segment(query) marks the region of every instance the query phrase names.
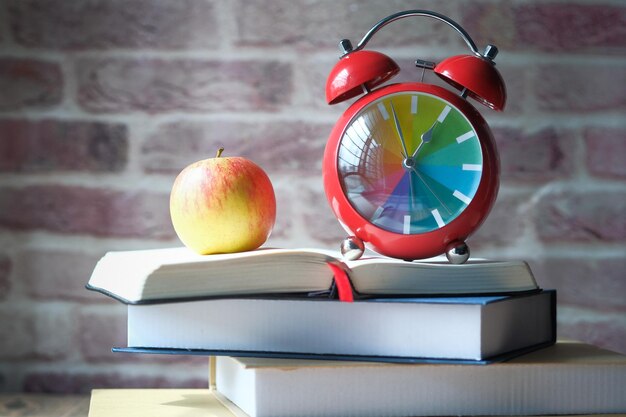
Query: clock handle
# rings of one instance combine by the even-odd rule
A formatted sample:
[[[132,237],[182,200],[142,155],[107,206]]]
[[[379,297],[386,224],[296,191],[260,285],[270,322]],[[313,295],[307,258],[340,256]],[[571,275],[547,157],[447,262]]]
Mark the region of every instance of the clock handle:
[[[457,23],[448,17],[438,13],[426,10],[410,10],[406,11],[400,12],[391,15],[381,20],[369,30],[355,48],[352,48],[351,42],[347,39],[342,40],[339,45],[344,55],[350,52],[357,51],[363,49],[376,32],[377,32],[383,27],[392,22],[406,17],[421,16],[433,18],[449,25],[457,31],[474,54],[481,57],[483,56],[479,51],[476,45],[468,33]]]

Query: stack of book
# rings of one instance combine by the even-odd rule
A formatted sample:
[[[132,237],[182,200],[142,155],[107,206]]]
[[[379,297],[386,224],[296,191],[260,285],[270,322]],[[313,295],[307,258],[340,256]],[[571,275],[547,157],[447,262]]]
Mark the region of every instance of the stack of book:
[[[523,404],[539,391],[520,384],[542,387],[533,376],[538,372],[513,366],[528,355],[504,364],[474,366],[506,361],[533,351],[554,352],[556,332],[556,292],[539,288],[526,262],[472,260],[461,266],[442,261],[414,262],[375,257],[348,262],[329,251],[309,249],[263,249],[237,254],[200,256],[184,248],[110,252],[99,261],[86,287],[128,304],[128,346],[115,347],[113,351],[218,356],[214,369],[220,398],[251,416],[342,415],[385,415],[516,414],[528,412],[560,412],[547,406],[527,407]],[[617,404],[597,399],[586,412],[609,412]],[[623,365],[612,380],[626,382],[626,373]],[[566,381],[581,375],[558,375]]]

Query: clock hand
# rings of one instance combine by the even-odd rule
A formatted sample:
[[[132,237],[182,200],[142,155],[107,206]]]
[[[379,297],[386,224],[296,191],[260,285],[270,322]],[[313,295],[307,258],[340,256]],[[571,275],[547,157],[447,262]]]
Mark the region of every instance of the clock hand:
[[[435,128],[437,126],[438,120],[436,120],[430,128],[425,132],[421,135],[421,139],[425,142],[427,143],[432,139],[432,135]]]
[[[442,124],[452,108],[448,105],[446,105],[441,112],[437,118],[433,123],[430,128],[421,135],[422,143],[427,143],[431,141],[433,133],[438,124]],[[415,156],[417,152],[412,155]]]
[[[420,180],[437,200],[442,207],[450,214],[452,214],[450,210],[443,202],[427,183],[420,174],[415,168],[416,167],[412,167],[412,170]]]
[[[417,155],[423,144],[431,141],[433,132],[438,122],[438,120],[436,120],[430,128],[425,132],[421,135],[422,142],[420,144],[417,148],[412,155],[413,159]]]
[[[413,159],[415,158],[422,146],[425,142],[422,140],[415,150],[411,157]]]
[[[398,118],[392,101],[390,100],[391,107],[395,125],[396,130],[400,139],[401,144],[404,152],[403,156],[407,157],[408,156],[408,152],[404,138],[402,132]]]
[[[409,199],[408,204],[411,215],[413,215],[414,211],[414,179],[411,171],[408,172],[409,178],[409,193],[408,197]],[[404,229],[405,234],[410,233],[410,221],[409,219],[409,224],[404,226],[405,230]]]

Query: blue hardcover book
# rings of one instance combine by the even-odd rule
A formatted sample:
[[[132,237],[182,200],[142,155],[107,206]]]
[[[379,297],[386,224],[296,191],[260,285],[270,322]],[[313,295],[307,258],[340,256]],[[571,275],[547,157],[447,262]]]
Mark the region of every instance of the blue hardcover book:
[[[546,290],[530,294],[476,297],[472,296],[447,297],[366,299],[353,302],[323,299],[257,298],[232,298],[128,305],[128,346],[112,349],[120,352],[201,355],[213,355],[396,362],[401,363],[434,362],[483,364],[505,360],[554,343],[556,338],[556,290]]]

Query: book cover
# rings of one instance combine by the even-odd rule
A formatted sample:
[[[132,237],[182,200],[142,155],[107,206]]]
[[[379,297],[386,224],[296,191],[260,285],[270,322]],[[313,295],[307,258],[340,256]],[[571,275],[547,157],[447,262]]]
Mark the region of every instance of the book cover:
[[[128,305],[128,346],[113,349],[118,352],[303,358],[401,362],[425,362],[432,361],[483,364],[501,360],[554,343],[556,331],[556,291],[544,291],[533,295],[514,296],[399,299],[375,299],[352,303],[345,303],[333,300],[269,299],[223,299],[157,304]]]

